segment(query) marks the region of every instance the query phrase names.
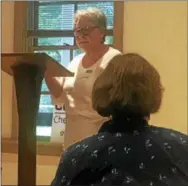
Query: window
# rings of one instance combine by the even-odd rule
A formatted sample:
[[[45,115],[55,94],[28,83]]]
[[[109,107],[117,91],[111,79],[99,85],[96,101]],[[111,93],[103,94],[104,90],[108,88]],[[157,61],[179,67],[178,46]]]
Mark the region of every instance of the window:
[[[115,47],[122,50],[123,32],[123,20],[122,16],[123,14],[124,6],[123,2],[117,1],[104,1],[102,2],[96,1],[29,1],[27,2],[22,1],[18,2],[15,2],[15,40],[14,44],[15,52],[35,52],[33,53],[44,52],[50,56],[66,67],[70,63],[74,56],[75,56],[82,52],[77,47],[75,44],[75,40],[73,36],[73,20],[74,14],[76,10],[83,9],[89,7],[97,7],[103,10],[107,17],[108,28],[107,35],[105,39],[106,43]],[[45,136],[49,138],[51,134],[51,128],[53,112],[54,107],[47,87],[43,80],[41,91],[40,103],[38,116],[37,121],[37,136]],[[14,95],[13,110],[13,121],[18,121],[18,119],[16,108],[16,101]],[[18,134],[16,127],[18,123],[15,126],[15,122],[14,123],[12,129],[12,134],[16,140]]]

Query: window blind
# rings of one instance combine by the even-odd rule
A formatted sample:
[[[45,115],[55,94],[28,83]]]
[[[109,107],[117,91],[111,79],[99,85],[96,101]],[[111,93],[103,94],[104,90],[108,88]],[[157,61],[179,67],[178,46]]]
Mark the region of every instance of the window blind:
[[[34,19],[36,23],[39,30],[71,30],[73,29],[73,25],[74,15],[76,11],[76,10],[85,9],[89,7],[95,7],[101,9],[105,14],[107,18],[107,26],[110,30],[111,29],[113,28],[114,16],[114,2],[106,2],[108,1],[100,2],[75,2],[71,1],[69,2],[65,2],[61,1],[63,2],[51,2],[53,3],[40,2],[36,5],[38,5],[38,15],[33,15],[38,17],[36,18],[38,19]]]

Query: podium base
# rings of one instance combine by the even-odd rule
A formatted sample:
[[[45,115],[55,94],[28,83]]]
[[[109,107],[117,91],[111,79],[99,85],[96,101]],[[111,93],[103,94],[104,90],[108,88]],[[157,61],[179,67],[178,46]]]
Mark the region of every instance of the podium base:
[[[12,67],[13,72],[16,90],[19,119],[18,154],[18,186],[36,186],[36,119],[37,117],[40,98],[41,86],[44,73],[43,69],[36,65],[26,64],[20,64]]]

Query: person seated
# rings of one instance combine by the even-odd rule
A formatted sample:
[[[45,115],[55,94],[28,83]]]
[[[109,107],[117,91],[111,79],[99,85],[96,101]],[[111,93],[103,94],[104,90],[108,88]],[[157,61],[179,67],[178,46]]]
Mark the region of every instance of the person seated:
[[[54,186],[76,185],[109,186],[115,185],[140,186],[188,186],[188,136],[175,130],[155,126],[148,123],[148,119],[150,115],[159,111],[161,104],[164,90],[161,81],[159,73],[148,61],[138,54],[132,53],[115,56],[104,71],[96,80],[93,87],[92,96],[92,101],[93,107],[102,117],[110,117],[111,119],[103,124],[98,133],[81,141],[76,143],[66,150],[62,156],[54,179],[51,185]]]

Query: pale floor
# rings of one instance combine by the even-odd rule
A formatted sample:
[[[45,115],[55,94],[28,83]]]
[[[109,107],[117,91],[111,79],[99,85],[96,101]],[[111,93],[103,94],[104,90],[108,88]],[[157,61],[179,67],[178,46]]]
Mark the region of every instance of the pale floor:
[[[37,185],[49,185],[51,182],[53,178],[56,171],[59,160],[59,157],[43,156],[37,156]],[[2,159],[2,185],[17,185],[17,155],[15,154],[9,154],[3,153],[2,155],[1,153]]]

